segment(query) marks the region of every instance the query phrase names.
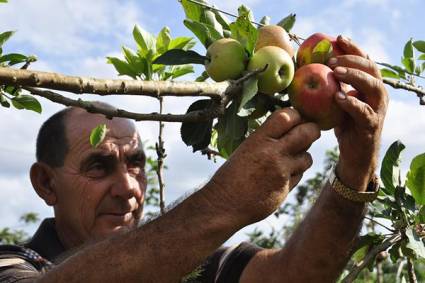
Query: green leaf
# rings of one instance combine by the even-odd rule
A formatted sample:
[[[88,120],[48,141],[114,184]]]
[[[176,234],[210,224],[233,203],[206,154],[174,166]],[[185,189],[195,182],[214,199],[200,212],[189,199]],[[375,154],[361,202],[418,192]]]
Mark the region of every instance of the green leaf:
[[[188,50],[193,48],[196,44],[196,41],[192,39],[194,38],[188,37],[178,37],[176,38],[171,40],[171,41],[168,48],[169,50],[172,49],[179,49]]]
[[[406,70],[401,67],[395,65],[391,65],[386,63],[382,63],[380,64],[391,69],[397,72],[398,72],[399,76],[404,79],[406,79]]]
[[[411,163],[409,172],[407,174],[407,178],[406,185],[411,192],[414,198],[418,204],[425,205],[425,153],[424,153],[417,156],[413,159]]]
[[[412,58],[402,58],[402,63],[406,69],[408,73],[413,73],[415,69],[415,60]]]
[[[156,52],[156,40],[154,36],[141,28],[137,25],[136,24],[133,30],[133,36],[138,46],[142,56],[147,56],[148,52],[151,51],[154,55]]]
[[[197,77],[195,81],[198,82],[202,82],[206,81],[209,77],[208,73],[205,71],[203,71],[201,75],[198,77]]]
[[[352,257],[352,260],[357,263],[363,260],[370,248],[381,243],[384,239],[384,236],[372,233],[359,237],[359,240],[357,241],[353,250],[355,251]]]
[[[249,101],[257,94],[258,90],[258,80],[256,77],[252,77],[247,80],[243,82],[243,86],[242,93],[241,101],[238,108],[238,112],[245,106],[248,101]]]
[[[9,62],[9,65],[13,65],[27,61],[28,57],[24,55],[16,53],[9,53],[11,54],[6,54],[0,57],[0,63],[5,62]]]
[[[330,41],[326,39],[324,39],[317,43],[312,52],[312,63],[322,63],[327,62],[331,55],[333,50],[332,45]]]
[[[403,53],[404,54],[404,58],[414,58],[413,44],[412,37],[405,45]]]
[[[120,61],[116,62],[117,65],[118,63],[118,67],[123,68],[122,72],[123,71],[128,73],[128,75],[134,78],[133,75],[138,76],[142,76],[140,75],[144,74],[147,69],[147,64],[148,64],[145,58],[135,55],[133,51],[129,48],[128,48],[124,46],[122,48],[124,55],[125,58],[128,63],[128,66],[122,65]],[[116,68],[118,71],[117,67]]]
[[[203,11],[206,8],[201,6],[195,3],[191,2],[187,0],[183,0],[181,1],[180,1],[184,10],[187,19],[200,22]],[[201,0],[197,1],[203,4],[207,4],[206,1]]]
[[[404,255],[402,255],[400,247],[401,247],[401,243],[400,242],[396,242],[388,251],[390,255],[391,260],[394,264],[395,263]]]
[[[171,40],[170,30],[168,27],[164,27],[159,33],[156,40],[156,48],[158,53],[161,54],[165,53],[169,48],[169,47]]]
[[[120,75],[126,75],[131,77],[134,79],[138,78],[137,77],[137,72],[132,68],[130,64],[118,58],[114,57],[107,57],[107,63],[112,64]]]
[[[419,40],[414,42],[413,41],[413,46],[419,51],[423,53],[425,53],[425,41]]]
[[[382,77],[392,78],[396,79],[400,79],[400,78],[399,74],[389,69],[385,68],[384,68],[380,70]]]
[[[417,224],[425,224],[425,206],[422,206],[418,213],[417,212],[416,218],[416,220],[415,218]]]
[[[91,131],[90,138],[90,144],[95,148],[103,141],[105,137],[107,132],[107,128],[106,124],[101,124],[99,125]]]
[[[277,25],[281,26],[283,28],[288,32],[292,29],[295,23],[296,19],[296,14],[292,14],[292,13],[280,21]]]
[[[239,16],[235,23],[230,24],[231,37],[239,41],[242,45],[247,50],[248,54],[252,55],[255,47],[256,42],[258,35],[258,30],[251,22],[248,16],[247,15],[243,16]]]
[[[16,32],[14,31],[5,31],[7,32],[0,33],[0,47],[2,47],[5,42]]]
[[[217,20],[221,25],[222,26],[224,31],[229,30],[230,30],[230,21],[223,15],[218,11],[214,10],[215,16]]]
[[[182,66],[178,66],[173,69],[172,74],[172,78],[175,79],[179,77],[183,76],[190,73],[194,73],[194,71],[193,66],[189,65],[184,65]]]
[[[17,96],[12,98],[12,103],[15,108],[19,109],[23,109],[30,110],[39,113],[43,112],[42,111],[42,107],[38,100],[33,97],[34,96],[28,95],[19,95]]]
[[[271,18],[268,16],[264,16],[260,21],[261,24],[266,25],[270,25]]]
[[[203,14],[203,16],[200,22],[204,23],[211,26],[214,30],[222,36],[223,36],[223,28],[221,24],[217,20],[214,12],[210,10],[205,10]]]
[[[415,229],[415,227],[409,227],[405,232],[408,239],[408,243],[407,243],[406,247],[414,251],[415,255],[424,259],[425,259],[425,247],[424,243],[421,238],[417,233]]]
[[[205,149],[209,144],[211,139],[211,135],[213,119],[208,121],[198,122],[183,122],[181,128],[181,136],[184,143],[189,146],[192,146],[194,151]],[[210,107],[213,102],[209,99],[205,100],[199,100],[190,105],[186,113],[189,113],[195,111],[204,110]]]
[[[0,94],[0,105],[6,108],[10,108],[10,104],[7,100],[4,95]]]
[[[237,114],[237,104],[233,102],[225,111],[224,115],[221,117],[219,117],[217,127],[218,135],[217,146],[220,153],[223,157],[227,159],[240,144],[245,139],[245,135],[247,131],[248,127],[247,118],[243,117],[239,117]]]
[[[386,152],[381,165],[380,177],[384,185],[382,189],[386,195],[394,195],[395,187],[399,186],[400,170],[400,164],[401,160],[400,158],[401,152],[405,149],[405,145],[400,141],[398,140],[393,143]]]
[[[425,60],[425,54],[421,54],[418,58],[418,60]]]
[[[190,30],[194,33],[194,34],[199,40],[206,48],[213,42],[219,39],[223,38],[223,36],[219,33],[211,26],[207,24],[187,19],[184,20],[184,25]]]
[[[193,64],[200,64],[204,65],[206,60],[208,59],[208,58],[202,55],[201,55],[194,51],[190,50],[187,51],[179,49],[171,49],[166,52],[154,60],[154,64],[174,65]]]
[[[0,0],[0,3],[8,3],[8,0]]]

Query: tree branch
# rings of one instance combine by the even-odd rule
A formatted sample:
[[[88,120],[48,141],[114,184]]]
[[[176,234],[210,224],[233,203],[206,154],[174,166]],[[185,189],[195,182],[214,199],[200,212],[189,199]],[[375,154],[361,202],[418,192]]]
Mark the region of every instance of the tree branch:
[[[132,112],[117,108],[112,110],[110,109],[95,105],[91,102],[80,99],[76,100],[68,98],[52,91],[45,91],[30,87],[25,87],[24,89],[35,95],[43,97],[53,102],[68,106],[77,107],[85,109],[89,112],[102,114],[111,119],[114,117],[119,117],[132,119],[136,121],[153,121],[176,122],[191,122],[206,121],[218,116],[218,109],[212,109],[208,111],[195,111],[182,115],[150,113],[152,114],[144,114]]]
[[[407,261],[408,270],[408,274],[409,282],[412,283],[416,283],[418,282],[417,279],[414,269],[414,263],[412,259],[410,258],[408,258]]]
[[[387,249],[400,240],[401,240],[402,236],[399,234],[395,234],[395,235],[384,241],[379,245],[375,246],[365,257],[365,258],[356,265],[354,266],[350,272],[341,282],[344,283],[350,283],[354,281],[357,277],[360,272],[373,260],[374,260],[376,256],[379,252],[387,250]]]
[[[408,91],[413,92],[417,94],[417,96],[421,98],[425,96],[425,91],[423,88],[409,85],[405,83],[398,81],[397,81],[390,79],[384,78],[383,81],[384,83],[389,85],[396,89],[403,89]]]
[[[175,81],[151,81],[129,80],[103,79],[69,76],[56,73],[26,70],[0,67],[0,82],[4,84],[17,86],[46,88],[53,90],[60,90],[77,94],[88,93],[102,95],[112,95],[116,94],[135,95],[141,95],[153,97],[168,96],[205,96],[218,99],[224,96],[232,82],[209,83],[207,82],[199,82],[195,83],[191,82]]]

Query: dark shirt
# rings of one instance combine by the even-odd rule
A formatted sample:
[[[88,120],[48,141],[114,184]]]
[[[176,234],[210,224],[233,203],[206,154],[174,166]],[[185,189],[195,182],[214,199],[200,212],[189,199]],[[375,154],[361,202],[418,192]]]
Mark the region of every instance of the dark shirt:
[[[44,220],[30,241],[22,246],[12,245],[0,245],[0,283],[10,283],[14,282],[25,283],[34,282],[36,278],[46,272],[55,265],[65,258],[64,254],[72,254],[67,252],[61,243],[58,237],[55,226],[55,222],[53,218],[49,218]],[[225,247],[219,248],[216,252],[206,259],[204,263],[188,277],[184,282],[215,283],[229,283],[238,282],[243,270],[250,260],[261,248],[244,242],[237,246],[229,248]]]

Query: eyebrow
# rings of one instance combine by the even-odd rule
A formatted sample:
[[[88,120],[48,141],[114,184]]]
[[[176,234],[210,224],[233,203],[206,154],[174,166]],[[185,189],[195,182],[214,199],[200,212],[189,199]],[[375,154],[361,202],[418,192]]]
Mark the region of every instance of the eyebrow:
[[[100,152],[94,152],[83,159],[81,163],[80,170],[83,171],[93,162],[97,161],[109,163],[118,163],[118,161],[116,155],[110,153]],[[128,154],[125,158],[126,162],[138,161],[142,161],[144,164],[146,161],[146,157],[145,153],[142,149],[138,149]]]

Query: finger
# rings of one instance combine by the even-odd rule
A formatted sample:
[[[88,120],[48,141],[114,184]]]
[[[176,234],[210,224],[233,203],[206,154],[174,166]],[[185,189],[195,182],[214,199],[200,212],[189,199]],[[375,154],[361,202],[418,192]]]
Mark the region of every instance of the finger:
[[[303,174],[297,174],[299,175],[294,175],[290,177],[289,184],[289,190],[292,190],[301,180],[303,176]]]
[[[374,110],[378,111],[378,112],[385,108],[383,106],[387,98],[387,94],[384,86],[382,81],[363,71],[357,69],[342,67],[335,67],[334,72],[335,76],[338,80],[351,85],[359,92],[364,96],[364,101],[372,106]]]
[[[381,79],[381,74],[377,66],[374,61],[359,56],[353,55],[343,55],[341,56],[335,57],[330,59],[328,63],[331,68],[333,69],[339,66],[357,69],[361,70],[371,75],[376,78]]]
[[[355,44],[348,38],[341,35],[340,34],[337,38],[337,43],[339,48],[340,47],[344,53],[344,54],[348,54],[360,56],[366,58],[368,58],[368,55]]]
[[[291,176],[296,175],[302,174],[309,168],[310,168],[313,163],[313,160],[311,155],[307,152],[303,152],[294,156],[291,161],[290,170],[291,168]]]
[[[305,123],[296,126],[280,139],[282,146],[282,151],[286,154],[295,154],[308,149],[314,141],[318,139],[321,135],[319,127],[314,123]]]
[[[273,112],[273,113],[257,131],[257,132],[273,138],[278,139],[295,126],[302,122],[300,114],[295,110],[291,108],[286,108],[284,109],[277,110]]]
[[[365,103],[353,96],[349,96],[341,92],[337,92],[335,99],[337,103],[340,107],[342,109],[354,120],[355,124],[360,125],[369,129],[373,129],[377,126],[376,123],[376,114],[370,105]]]

